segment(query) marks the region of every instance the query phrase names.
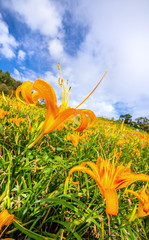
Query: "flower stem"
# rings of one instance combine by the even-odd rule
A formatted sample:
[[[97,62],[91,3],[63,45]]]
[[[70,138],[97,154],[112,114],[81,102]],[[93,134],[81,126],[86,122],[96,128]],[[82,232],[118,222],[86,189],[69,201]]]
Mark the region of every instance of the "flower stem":
[[[32,148],[44,135],[42,132],[38,137],[38,138],[33,141],[33,143],[31,143],[28,147],[28,149]]]

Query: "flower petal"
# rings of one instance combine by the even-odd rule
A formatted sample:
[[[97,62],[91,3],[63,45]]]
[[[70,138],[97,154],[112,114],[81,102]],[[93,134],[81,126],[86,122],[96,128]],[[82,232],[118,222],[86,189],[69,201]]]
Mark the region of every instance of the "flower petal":
[[[106,189],[104,193],[106,201],[106,214],[115,215],[119,214],[118,213],[118,199],[117,194],[115,189]]]
[[[35,104],[36,104],[41,97],[38,92],[34,92],[33,94],[32,92],[32,99]]]
[[[92,170],[94,174],[94,179],[96,182],[98,186],[99,190],[103,197],[104,195],[104,190],[101,179],[101,175],[100,177],[98,166],[94,163],[90,161],[86,162],[80,163],[82,164],[80,165],[85,167],[85,165],[88,165]]]
[[[28,104],[24,101],[22,100],[21,99],[19,95],[21,91],[22,87],[22,85],[20,85],[16,90],[16,99],[21,102],[25,104]]]
[[[123,173],[117,177],[116,182],[116,189],[122,188],[126,188],[131,184],[136,181],[144,181],[149,182],[149,175],[143,174],[137,174],[129,173],[125,174],[127,173]]]
[[[93,124],[96,119],[96,116],[93,111],[87,109],[83,109],[83,112],[87,115],[89,116],[90,120],[90,124]]]
[[[77,132],[82,131],[86,128],[87,128],[88,122],[88,118],[87,117],[82,110],[75,110],[77,111],[77,115],[78,113],[81,117],[81,122],[78,128],[74,130],[77,131],[79,131]]]
[[[41,79],[36,79],[33,85],[33,89],[37,91],[39,93],[40,97],[44,99],[46,104],[47,110],[48,111],[50,110],[53,115],[56,115],[58,111],[57,102],[57,100],[56,95],[54,90],[50,84]]]
[[[147,203],[146,206],[147,206],[148,210],[146,208],[146,211],[144,211],[144,207],[145,205],[140,201],[139,200],[138,214],[138,218],[148,216],[149,214],[149,203]],[[148,207],[147,205],[148,204]]]
[[[13,213],[12,215],[8,213],[8,210],[3,210],[0,214],[0,232],[3,225],[8,225],[12,223],[14,218],[14,217]]]
[[[80,165],[78,166],[76,166],[72,168],[69,172],[68,177],[70,181],[70,177],[73,172],[77,171],[81,171],[81,172],[89,174],[94,180],[96,179],[94,174],[93,171],[86,167],[84,167]]]
[[[101,180],[100,179],[99,173],[98,172],[98,168],[96,164],[90,161],[86,162],[80,163],[82,164],[80,165],[85,167],[85,165],[88,165],[92,170],[96,177],[97,179],[98,177],[97,181]]]
[[[22,96],[25,101],[30,104],[34,104],[34,103],[32,99],[32,91],[33,83],[29,81],[24,82],[21,86],[22,86],[21,89]]]
[[[43,80],[41,79],[36,79],[33,85],[33,89],[37,91],[40,97],[44,99],[45,101],[47,110],[46,115],[45,121],[43,127],[43,132],[48,133],[47,129],[46,129],[48,124],[50,123],[50,127],[54,121],[58,112],[57,101],[56,95],[51,85]]]

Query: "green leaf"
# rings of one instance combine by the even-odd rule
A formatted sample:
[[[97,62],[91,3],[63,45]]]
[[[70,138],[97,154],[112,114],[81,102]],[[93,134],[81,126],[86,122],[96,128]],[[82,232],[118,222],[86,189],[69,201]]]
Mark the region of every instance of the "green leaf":
[[[53,240],[53,238],[48,238],[40,235],[31,231],[26,228],[25,228],[20,224],[18,222],[14,221],[14,223],[13,223],[15,226],[16,227],[22,232],[28,236],[36,240]]]
[[[66,228],[67,228],[68,231],[72,232],[72,233],[75,237],[77,240],[82,240],[82,238],[78,235],[79,234],[71,229],[73,228],[70,228],[70,224],[66,222],[60,221],[53,221],[62,225]]]

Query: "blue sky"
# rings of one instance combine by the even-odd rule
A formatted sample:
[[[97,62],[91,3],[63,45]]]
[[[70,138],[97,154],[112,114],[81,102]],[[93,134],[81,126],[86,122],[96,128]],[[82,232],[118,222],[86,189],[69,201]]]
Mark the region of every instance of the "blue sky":
[[[57,83],[59,75],[57,64],[59,62],[64,79],[68,79],[71,87],[70,106],[76,107],[92,90],[98,82],[107,69],[108,73],[98,88],[94,93],[81,107],[93,110],[97,116],[101,116],[118,119],[119,115],[128,113],[132,115],[134,119],[141,116],[149,117],[149,13],[149,0],[93,0],[6,0],[0,0],[0,68],[4,71],[8,70],[15,79],[23,81],[28,80],[35,81],[36,78],[42,78],[52,85],[57,95],[59,103],[61,99],[61,93]]]

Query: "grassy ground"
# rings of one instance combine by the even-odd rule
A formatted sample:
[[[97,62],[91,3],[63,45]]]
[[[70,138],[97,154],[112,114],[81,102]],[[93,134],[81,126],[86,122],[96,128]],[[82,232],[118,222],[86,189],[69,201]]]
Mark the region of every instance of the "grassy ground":
[[[44,107],[40,106],[33,107],[19,103],[15,98],[11,99],[2,96],[0,100],[0,211],[7,208],[9,213],[15,215],[15,221],[7,228],[2,237],[18,239],[52,239],[79,239],[149,239],[149,216],[142,218],[137,218],[137,210],[134,212],[135,207],[138,207],[138,199],[131,195],[123,197],[124,189],[117,191],[119,200],[119,211],[117,216],[107,216],[105,202],[95,182],[89,175],[79,172],[73,174],[72,179],[79,179],[79,185],[75,185],[70,182],[66,182],[69,170],[73,167],[87,161],[91,161],[95,163],[98,157],[121,163],[125,166],[131,161],[131,172],[149,174],[149,135],[143,132],[139,132],[125,125],[123,126],[119,123],[99,118],[91,129],[85,129],[83,133],[76,133],[70,128],[79,121],[69,121],[63,129],[55,131],[47,135],[40,140],[37,145],[30,149],[26,146],[32,142],[39,129],[40,124],[45,118],[45,111]],[[136,191],[141,189],[145,186],[146,182],[136,182],[128,188]]]

